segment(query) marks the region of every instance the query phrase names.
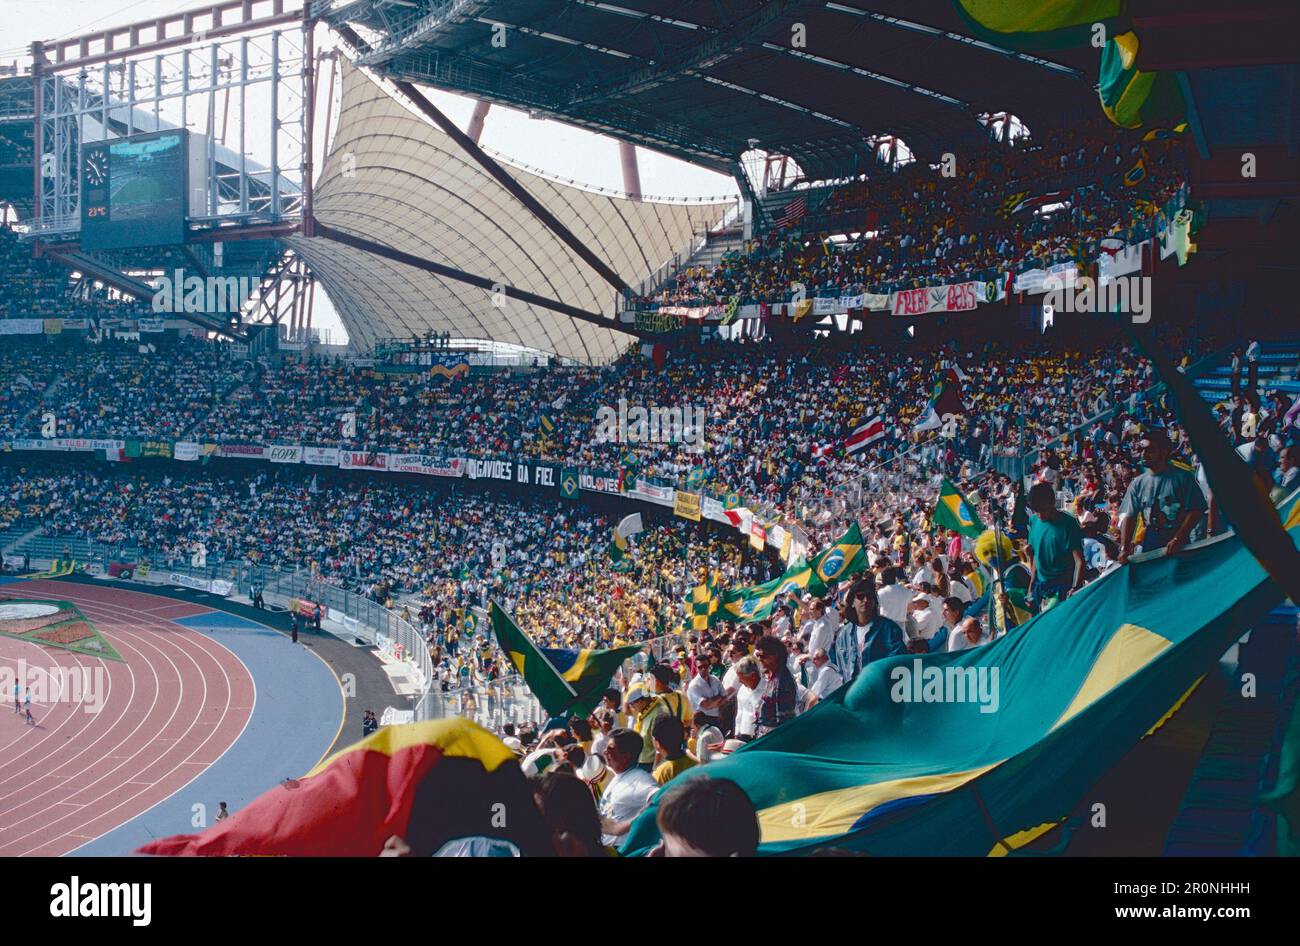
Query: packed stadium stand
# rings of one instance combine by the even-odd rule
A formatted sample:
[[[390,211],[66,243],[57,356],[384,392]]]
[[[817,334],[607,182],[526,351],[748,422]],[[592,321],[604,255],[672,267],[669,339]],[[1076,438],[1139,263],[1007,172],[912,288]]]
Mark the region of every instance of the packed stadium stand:
[[[1134,793],[1142,743],[1180,752],[1158,786],[1167,808],[1125,853],[1273,853],[1276,824],[1258,790],[1277,776],[1282,722],[1295,704],[1294,561],[1300,464],[1300,343],[1285,291],[1296,274],[1279,238],[1294,228],[1298,182],[1269,166],[1258,190],[1233,179],[1233,148],[1295,149],[1271,104],[1237,117],[1199,60],[1165,69],[1135,118],[1133,51],[1124,43],[1000,41],[969,3],[770,4],[477,2],[470,17],[424,2],[308,3],[303,20],[331,39],[326,151],[299,156],[306,183],[263,183],[256,213],[212,140],[209,206],[184,218],[181,243],[95,248],[85,221],[41,213],[56,187],[4,175],[41,157],[0,113],[0,553],[7,576],[148,582],[292,614],[369,648],[409,683],[390,708],[420,723],[460,714],[491,730],[530,777],[580,779],[601,817],[591,850],[655,851],[669,806],[697,764],[721,765],[762,853],[808,853],[827,844],[858,852],[1117,853],[1078,830],[1084,789],[1109,776]],[[415,82],[478,99],[517,108],[618,138],[627,186],[621,193],[572,182],[488,149],[445,117]],[[876,698],[892,657],[984,670],[1015,649],[1014,709],[963,744],[950,715],[929,729]],[[635,147],[652,148],[727,176],[737,195],[693,200],[644,196],[635,186]],[[220,281],[228,266],[257,285],[234,311],[163,311],[148,290],[175,271]],[[151,851],[243,853],[379,853],[331,846],[278,849],[235,827]],[[316,288],[338,312],[348,344],[325,344],[310,323]],[[1267,675],[1268,699],[1243,708],[1230,692],[1236,671]],[[792,798],[814,802],[814,828],[779,824],[785,771]],[[87,51],[54,43],[47,63],[56,84]],[[644,769],[635,803],[613,810],[615,776]],[[29,82],[0,84],[0,104],[37,108]],[[1105,285],[1148,295],[1079,303]],[[877,783],[861,773],[880,760],[898,771]],[[513,30],[509,44],[491,43],[494,22]],[[1233,73],[1234,90],[1269,80]],[[1160,110],[1175,87],[1184,108]]]

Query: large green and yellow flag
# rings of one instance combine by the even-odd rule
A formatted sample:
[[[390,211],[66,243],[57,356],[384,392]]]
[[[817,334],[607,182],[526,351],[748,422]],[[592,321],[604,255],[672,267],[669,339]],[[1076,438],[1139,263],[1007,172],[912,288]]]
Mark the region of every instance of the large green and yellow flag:
[[[932,518],[934,526],[950,529],[970,538],[977,538],[986,530],[975,505],[946,478],[944,478]]]
[[[701,631],[710,629],[718,618],[719,605],[720,601],[718,591],[718,577],[716,571],[711,573],[705,582],[695,587],[686,601],[686,609],[692,631]]]
[[[791,565],[781,576],[761,584],[729,590],[721,596],[722,618],[739,623],[748,623],[767,619],[780,602],[791,594],[806,592],[819,597],[827,593],[829,585],[843,580],[866,569],[867,561],[860,527],[855,521],[837,541],[806,564]]]
[[[491,623],[499,644],[534,695],[550,716],[586,715],[594,709],[614,673],[623,661],[641,649],[636,645],[608,650],[539,648],[515,624],[500,606],[492,602],[489,609]]]
[[[790,567],[783,575],[762,584],[730,590],[722,595],[721,599],[723,611],[722,618],[737,623],[748,623],[767,619],[780,601],[790,594],[797,594],[803,590],[811,588],[813,581],[813,569],[808,565]]]
[[[735,780],[756,805],[762,832],[761,854],[806,853],[826,845],[883,855],[996,855],[1010,852],[1046,832],[1086,799],[1088,790],[1134,746],[1175,712],[1231,643],[1283,599],[1283,592],[1235,535],[1187,549],[1175,557],[1137,558],[1000,639],[966,651],[890,657],[872,662],[849,684],[808,712],[702,770],[705,776]],[[634,822],[622,852],[642,854],[658,843],[654,803]]]

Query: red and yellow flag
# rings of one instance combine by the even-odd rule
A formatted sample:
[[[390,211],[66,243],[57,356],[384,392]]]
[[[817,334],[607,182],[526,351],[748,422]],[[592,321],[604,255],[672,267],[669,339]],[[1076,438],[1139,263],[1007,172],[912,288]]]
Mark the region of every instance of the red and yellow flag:
[[[403,837],[415,855],[430,855],[451,839],[482,835],[511,841],[525,854],[550,854],[549,841],[526,780],[510,750],[488,731],[466,719],[451,718],[385,727],[323,761],[303,778],[286,780],[228,818],[197,834],[172,836],[149,843],[138,854],[208,856],[377,856],[391,836]]]

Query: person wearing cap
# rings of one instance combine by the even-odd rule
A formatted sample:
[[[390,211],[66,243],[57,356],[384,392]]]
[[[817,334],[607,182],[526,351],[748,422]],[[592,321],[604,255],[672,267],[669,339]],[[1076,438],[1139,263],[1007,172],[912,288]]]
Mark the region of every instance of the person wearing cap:
[[[1029,598],[1036,612],[1046,600],[1054,597],[1062,601],[1082,586],[1085,566],[1082,529],[1077,519],[1056,507],[1056,498],[1054,488],[1046,483],[1037,483],[1029,491],[1027,500],[1030,511],[1034,514],[1029,523],[1029,560],[1031,579]]]
[[[1119,564],[1126,564],[1134,549],[1134,538],[1138,519],[1143,522],[1146,530],[1139,550],[1146,551],[1162,548],[1171,556],[1186,546],[1191,533],[1206,512],[1207,504],[1204,495],[1193,474],[1183,466],[1171,463],[1172,444],[1166,431],[1154,427],[1144,433],[1140,442],[1143,460],[1148,469],[1129,484],[1120,509],[1122,516]]]
[[[685,725],[689,724],[693,714],[693,710],[685,694],[673,688],[678,681],[677,673],[665,664],[656,664],[650,671],[648,681],[651,693],[665,704],[670,712]]]
[[[758,639],[755,650],[755,656],[764,670],[764,685],[757,714],[755,734],[760,737],[795,717],[800,696],[797,684],[788,667],[786,648],[776,636],[768,635]]]
[[[860,580],[854,584],[849,593],[848,611],[835,639],[829,658],[843,679],[850,683],[861,669],[872,661],[906,652],[903,631],[897,623],[882,615],[875,587],[868,581]]]
[[[650,772],[653,766],[655,752],[652,734],[652,727],[656,718],[670,712],[666,704],[638,683],[629,688],[626,698],[626,706],[634,722],[634,730],[642,735],[643,746],[639,756],[638,763],[645,771]]]

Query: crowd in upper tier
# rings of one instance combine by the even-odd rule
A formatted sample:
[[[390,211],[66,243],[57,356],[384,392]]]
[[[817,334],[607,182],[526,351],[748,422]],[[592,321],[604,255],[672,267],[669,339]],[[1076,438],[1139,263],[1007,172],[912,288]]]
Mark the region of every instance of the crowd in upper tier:
[[[817,208],[725,255],[715,267],[686,267],[648,301],[675,305],[720,304],[738,296],[742,302],[778,302],[786,299],[797,282],[811,294],[834,290],[839,294],[882,293],[948,282],[998,279],[1007,273],[1080,258],[1080,247],[1148,226],[1187,179],[1181,143],[1175,139],[1146,141],[1137,136],[1117,140],[1113,129],[1082,122],[1043,143],[1021,138],[1012,148],[992,144],[968,157],[958,155],[949,177],[944,167],[912,162],[892,173],[833,188]],[[804,203],[817,200],[811,190]]]

